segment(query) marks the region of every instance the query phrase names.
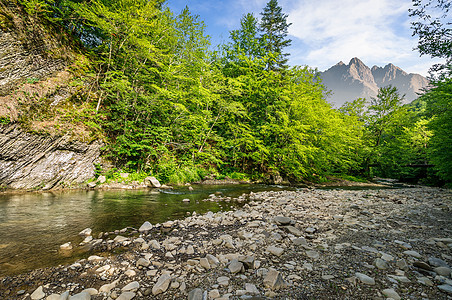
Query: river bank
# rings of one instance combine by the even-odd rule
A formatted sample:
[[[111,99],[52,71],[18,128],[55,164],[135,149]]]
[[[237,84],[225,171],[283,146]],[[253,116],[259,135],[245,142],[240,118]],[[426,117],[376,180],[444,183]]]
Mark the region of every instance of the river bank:
[[[202,299],[203,294],[212,299],[260,298],[297,299],[382,299],[390,297],[394,299],[449,299],[452,294],[451,266],[452,258],[451,191],[437,188],[416,187],[407,189],[361,190],[328,190],[306,189],[294,191],[263,192],[250,194],[248,203],[239,210],[190,216],[182,220],[144,226],[138,230],[129,228],[107,236],[93,233],[95,246],[101,253],[70,265],[36,270],[25,274],[0,279],[0,296],[4,299],[64,299],[69,294],[76,299]],[[212,196],[213,200],[220,200],[221,196]],[[106,253],[121,252],[115,256]]]

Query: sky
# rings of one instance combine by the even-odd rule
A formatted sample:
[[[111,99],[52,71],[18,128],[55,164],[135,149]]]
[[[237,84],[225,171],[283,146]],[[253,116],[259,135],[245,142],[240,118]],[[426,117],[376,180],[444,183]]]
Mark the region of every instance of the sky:
[[[306,65],[323,71],[341,61],[347,64],[352,58],[357,57],[370,67],[376,65],[382,67],[391,62],[409,73],[417,73],[427,77],[430,66],[441,61],[432,59],[428,56],[420,57],[419,53],[413,49],[417,44],[417,37],[413,37],[410,23],[414,20],[408,17],[408,10],[411,6],[411,0],[278,0],[279,5],[288,16],[288,22],[293,24],[289,27],[289,37],[292,41],[292,45],[285,50],[289,55],[289,65]],[[168,0],[167,4],[174,13],[179,14],[186,5],[193,14],[197,15],[206,23],[206,33],[210,36],[213,45],[229,41],[229,31],[239,28],[241,17],[247,13],[252,13],[258,18],[269,0]]]

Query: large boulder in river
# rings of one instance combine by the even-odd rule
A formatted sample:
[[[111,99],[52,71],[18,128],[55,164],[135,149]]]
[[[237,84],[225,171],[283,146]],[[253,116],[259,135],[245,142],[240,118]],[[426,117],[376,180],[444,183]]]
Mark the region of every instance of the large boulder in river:
[[[149,176],[144,179],[144,184],[149,187],[152,187],[157,188],[161,187],[161,185],[159,181],[154,177]]]

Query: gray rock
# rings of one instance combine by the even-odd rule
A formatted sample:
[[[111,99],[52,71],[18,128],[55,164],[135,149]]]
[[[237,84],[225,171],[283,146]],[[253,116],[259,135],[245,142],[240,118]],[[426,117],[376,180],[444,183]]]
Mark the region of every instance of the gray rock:
[[[274,269],[270,269],[267,273],[266,277],[265,277],[263,282],[264,286],[273,290],[276,290],[287,287],[288,285],[287,283],[281,275],[280,272]]]
[[[370,285],[375,285],[375,280],[372,278],[362,273],[356,272],[355,275],[362,283]]]
[[[275,216],[277,217],[273,217],[275,218],[273,219],[276,224],[281,225],[287,225],[291,224],[292,220],[290,218],[282,216]]]
[[[208,294],[209,299],[216,299],[220,297],[220,293],[218,289],[212,289],[214,290],[210,290]]]
[[[207,254],[206,257],[210,265],[215,267],[219,265],[220,263],[221,262],[217,259],[218,258],[210,254]]]
[[[438,287],[440,290],[449,294],[452,294],[452,285],[446,284],[442,284],[444,285],[439,285]]]
[[[300,230],[293,226],[285,226],[286,231],[290,232],[289,233],[294,235],[298,237],[302,236],[303,234]]]
[[[415,261],[413,264],[413,266],[424,270],[431,271],[433,270],[431,266],[428,264],[424,262],[420,261]]]
[[[102,184],[106,182],[106,176],[102,175],[98,177],[97,181],[101,184]]]
[[[152,187],[157,188],[161,187],[161,185],[159,181],[154,177],[149,176],[144,179],[144,184],[149,187]]]
[[[374,261],[375,268],[376,267],[381,270],[388,269],[389,266],[388,265],[386,261],[382,259],[378,258]]]
[[[309,234],[312,234],[316,232],[317,231],[316,228],[312,227],[309,227],[305,229],[305,232]]]
[[[390,298],[396,300],[400,300],[401,298],[398,294],[394,289],[384,289],[382,292],[382,293],[386,298]]]
[[[114,238],[114,242],[121,243],[122,243],[129,240],[129,238],[122,236],[119,235]]]
[[[217,280],[218,284],[222,286],[228,286],[229,284],[229,279],[230,281],[229,277],[221,276],[222,277],[218,277]]]
[[[49,300],[60,300],[60,295],[58,294],[52,294],[48,296],[44,299]]]
[[[127,292],[123,292],[116,300],[129,300],[133,299],[136,295],[136,293],[128,291]]]
[[[302,238],[297,238],[291,241],[297,246],[302,246],[307,247],[309,246],[306,240],[307,239],[300,237]]]
[[[153,295],[157,295],[165,292],[168,288],[171,281],[171,279],[170,275],[166,274],[164,274],[160,276],[157,282],[152,289],[152,291]]]
[[[267,249],[267,251],[274,255],[279,256],[281,256],[284,251],[284,249],[274,246],[268,246]]]
[[[406,255],[412,256],[417,258],[421,258],[421,255],[417,252],[413,250],[409,250],[402,252]]]
[[[434,270],[437,274],[443,276],[447,277],[450,276],[450,275],[452,271],[450,268],[446,267],[436,267]]]
[[[449,266],[444,260],[432,257],[429,257],[428,260],[429,264],[434,267],[449,267]]]
[[[188,300],[203,300],[203,292],[200,288],[196,288],[196,289],[191,290],[188,295]]]
[[[136,281],[132,281],[134,282],[131,282],[125,286],[120,290],[124,291],[131,291],[138,290],[140,288],[140,284]]]
[[[87,185],[88,188],[95,188],[97,184],[94,182],[88,182]]]
[[[211,267],[209,262],[207,258],[202,258],[201,257],[200,262],[201,267],[202,267],[207,270],[209,270]]]
[[[73,248],[73,247],[71,243],[72,242],[70,242],[60,245],[60,249],[66,251],[72,250]]]
[[[140,229],[139,227],[139,232],[145,232],[150,230],[154,227],[153,226],[150,222],[146,221],[141,225]]]
[[[89,300],[91,299],[91,295],[87,292],[84,291],[69,297],[69,300]]]
[[[118,280],[115,281],[109,284],[105,284],[100,287],[99,290],[100,293],[104,293],[102,292],[108,293],[113,289],[116,287]]]
[[[43,291],[43,286],[39,286],[31,295],[32,296],[30,296],[32,300],[36,300],[41,299],[45,297],[45,293]]]
[[[162,247],[161,246],[159,242],[155,240],[151,240],[149,243],[149,246],[153,249],[158,250]]]
[[[260,292],[255,285],[250,283],[246,283],[245,285],[245,289],[248,294],[260,294]]]
[[[148,267],[150,265],[150,261],[148,259],[144,258],[140,258],[136,263],[137,267],[138,266]]]
[[[237,259],[233,259],[235,260],[232,260],[228,267],[231,273],[233,273],[233,274],[241,272],[244,268],[243,263],[239,262]]]
[[[306,254],[309,258],[314,259],[318,259],[320,256],[319,252],[313,250],[309,250],[305,252],[307,253]]]
[[[83,230],[79,233],[79,235],[84,236],[90,236],[92,232],[92,229],[91,228],[87,228]]]

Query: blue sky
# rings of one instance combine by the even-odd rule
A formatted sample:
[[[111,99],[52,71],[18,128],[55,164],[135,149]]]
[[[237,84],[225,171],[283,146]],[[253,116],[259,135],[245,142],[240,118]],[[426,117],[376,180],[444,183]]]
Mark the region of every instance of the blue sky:
[[[374,65],[383,66],[389,63],[393,63],[409,73],[417,73],[426,76],[430,67],[439,60],[432,60],[427,56],[420,57],[418,52],[411,50],[417,45],[417,38],[411,36],[410,22],[414,21],[408,17],[408,10],[411,6],[411,0],[278,0],[279,5],[283,7],[283,12],[289,15],[288,21],[292,23],[289,29],[289,37],[292,41],[292,47],[285,49],[290,54],[289,65],[306,65],[317,68],[322,71],[341,61],[347,64],[351,58],[357,57],[370,67]],[[228,41],[230,30],[238,29],[242,15],[250,12],[259,17],[268,0],[168,0],[167,4],[174,13],[179,13],[187,5],[192,13],[200,16],[207,26],[206,31],[211,36],[212,44]]]

